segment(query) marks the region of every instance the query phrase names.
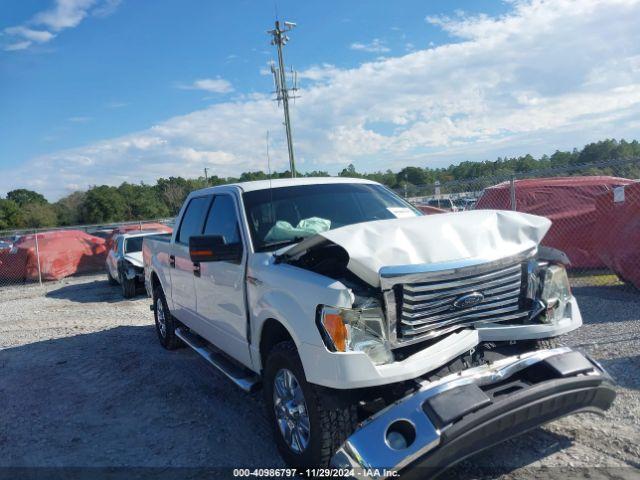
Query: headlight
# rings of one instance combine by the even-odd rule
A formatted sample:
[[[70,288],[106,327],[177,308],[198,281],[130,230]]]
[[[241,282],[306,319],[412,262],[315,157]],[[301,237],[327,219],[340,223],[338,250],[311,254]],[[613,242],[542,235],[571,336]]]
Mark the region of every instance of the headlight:
[[[565,268],[559,265],[550,265],[540,269],[539,273],[540,283],[540,288],[539,299],[543,304],[545,309],[540,316],[541,320],[546,323],[556,323],[567,315],[568,305],[572,296],[568,277]]]
[[[367,354],[375,364],[390,363],[393,359],[386,335],[386,324],[384,314],[381,308],[351,309],[322,306],[319,313],[319,327],[327,344],[332,350],[341,352],[352,351],[361,351]]]

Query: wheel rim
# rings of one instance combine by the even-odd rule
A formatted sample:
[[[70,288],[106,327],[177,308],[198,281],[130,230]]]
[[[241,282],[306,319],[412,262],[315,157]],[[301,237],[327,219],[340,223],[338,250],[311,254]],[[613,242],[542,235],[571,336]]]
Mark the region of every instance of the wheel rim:
[[[310,437],[310,424],[308,412],[302,389],[295,375],[289,369],[280,369],[276,374],[274,380],[273,398],[276,421],[283,439],[289,448],[296,453],[301,453],[307,448]]]
[[[166,336],[166,320],[165,311],[163,305],[163,303],[159,298],[156,302],[156,315],[158,327],[160,334],[163,338]]]

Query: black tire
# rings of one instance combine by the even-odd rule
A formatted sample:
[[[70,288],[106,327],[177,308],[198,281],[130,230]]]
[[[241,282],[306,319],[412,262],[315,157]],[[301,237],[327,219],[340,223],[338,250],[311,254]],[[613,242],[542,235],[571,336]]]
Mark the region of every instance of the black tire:
[[[156,287],[153,291],[153,298],[154,316],[156,331],[160,342],[163,347],[168,350],[174,350],[184,346],[183,342],[175,335],[175,330],[181,325],[172,315],[169,310],[164,293],[160,287]],[[164,330],[161,326],[159,319],[159,314],[164,315]]]
[[[552,349],[557,348],[563,346],[562,342],[560,341],[560,337],[551,337],[553,338],[548,338],[533,340],[532,343],[534,350],[541,350]]]
[[[112,276],[109,269],[107,269],[107,276],[109,285],[113,286],[117,286],[118,285],[118,281],[114,278]]]
[[[276,344],[268,354],[264,371],[264,391],[267,413],[278,449],[285,462],[292,467],[300,468],[327,467],[332,456],[347,438],[355,429],[358,421],[356,405],[330,406],[317,387],[308,383],[295,345],[291,340]],[[303,392],[309,418],[310,430],[309,440],[306,447],[301,453],[297,453],[289,447],[283,436],[277,423],[274,404],[274,385],[276,373],[282,369],[288,369],[294,374]]]
[[[137,292],[137,288],[135,279],[129,279],[125,276],[121,274],[121,284],[123,297],[128,299],[135,297]]]

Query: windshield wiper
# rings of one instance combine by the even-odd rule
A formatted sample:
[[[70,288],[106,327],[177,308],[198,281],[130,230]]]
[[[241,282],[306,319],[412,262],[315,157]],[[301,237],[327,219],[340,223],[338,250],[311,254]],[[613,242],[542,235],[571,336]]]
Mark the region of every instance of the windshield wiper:
[[[277,241],[266,243],[261,246],[259,250],[263,251],[275,248],[276,249],[290,244],[297,243],[305,239],[306,237],[297,236],[291,239]]]

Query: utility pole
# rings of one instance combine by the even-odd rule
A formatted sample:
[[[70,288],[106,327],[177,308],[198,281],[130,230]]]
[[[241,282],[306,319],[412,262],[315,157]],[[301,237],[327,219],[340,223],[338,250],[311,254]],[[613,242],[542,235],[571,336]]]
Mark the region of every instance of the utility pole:
[[[272,36],[271,44],[277,46],[278,60],[278,65],[277,69],[272,63],[271,69],[274,79],[276,98],[278,105],[282,102],[284,111],[284,122],[289,156],[290,168],[292,178],[296,178],[295,160],[289,109],[289,100],[297,98],[289,94],[290,91],[294,92],[297,91],[297,73],[291,70],[292,86],[291,90],[287,87],[285,67],[283,56],[282,47],[289,41],[289,37],[285,34],[295,28],[296,24],[291,22],[283,22],[284,27],[281,27],[280,22],[276,20],[274,29],[266,32]]]
[[[204,173],[205,181],[208,185],[208,168],[206,167],[204,167]]]

